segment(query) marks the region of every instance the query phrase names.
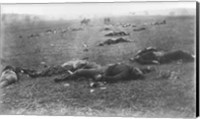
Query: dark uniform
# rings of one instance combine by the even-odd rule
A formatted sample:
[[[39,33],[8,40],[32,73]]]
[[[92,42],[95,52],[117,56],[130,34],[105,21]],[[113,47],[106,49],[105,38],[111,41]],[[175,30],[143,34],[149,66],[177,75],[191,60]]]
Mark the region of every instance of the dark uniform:
[[[121,80],[125,81],[126,80],[131,80],[141,78],[143,78],[143,73],[140,69],[132,67],[132,66],[126,64],[120,63],[119,63],[108,67],[105,72],[103,76],[102,80],[108,82],[116,82]]]
[[[148,48],[144,48],[146,49],[142,50],[139,52],[137,54],[134,58],[135,59],[131,59],[129,60],[135,61],[141,64],[160,64],[169,63],[175,61],[180,61],[180,60],[184,62],[189,62],[194,60],[194,57],[190,54],[186,52],[184,52],[180,50],[169,52],[162,51],[155,48],[150,47]]]

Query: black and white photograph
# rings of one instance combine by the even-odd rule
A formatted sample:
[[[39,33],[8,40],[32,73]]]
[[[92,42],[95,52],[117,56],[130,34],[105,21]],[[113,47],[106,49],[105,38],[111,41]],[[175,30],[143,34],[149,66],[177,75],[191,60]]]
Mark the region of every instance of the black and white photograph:
[[[152,118],[192,118],[196,117],[196,35],[196,6],[197,2],[181,1],[160,1],[145,2],[133,1],[131,2],[103,2],[95,3],[91,2],[63,3],[20,3],[10,4],[8,3],[0,4],[0,61],[0,115],[28,115],[51,116],[73,116],[96,117],[129,117]]]

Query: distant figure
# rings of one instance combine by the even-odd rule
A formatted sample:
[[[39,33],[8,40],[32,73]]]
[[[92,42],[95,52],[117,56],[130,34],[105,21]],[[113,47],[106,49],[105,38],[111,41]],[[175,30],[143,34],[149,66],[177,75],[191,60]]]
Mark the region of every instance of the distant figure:
[[[88,19],[85,18],[81,21],[81,25],[88,25],[90,21],[90,19]]]
[[[18,81],[19,80],[18,77],[17,73],[15,72],[15,68],[11,66],[6,66],[2,71],[2,73],[0,79],[0,87],[5,87],[9,85]]]
[[[108,25],[108,24],[112,23],[111,22],[110,18],[104,18],[104,24]]]
[[[180,50],[169,52],[167,52],[160,50],[157,49],[152,47],[149,47],[139,51],[134,58],[132,58],[129,60],[137,62],[141,64],[163,64],[170,63],[174,61],[189,62],[193,61],[195,57],[190,54],[186,52]]]

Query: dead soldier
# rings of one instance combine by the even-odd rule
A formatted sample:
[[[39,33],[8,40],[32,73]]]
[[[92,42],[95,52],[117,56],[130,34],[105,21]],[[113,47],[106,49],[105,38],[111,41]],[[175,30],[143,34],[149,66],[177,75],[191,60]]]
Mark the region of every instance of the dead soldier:
[[[144,79],[144,74],[149,73],[155,70],[153,67],[148,67],[139,69],[139,68],[131,66],[127,64],[123,63],[117,63],[115,64],[111,64],[109,65],[96,68],[84,69],[79,69],[74,72],[70,72],[72,73],[68,76],[60,78],[57,78],[53,81],[58,82],[68,80],[74,80],[78,78],[83,77],[90,79],[92,79],[93,82],[103,82],[112,83],[122,81],[134,80],[139,79]]]
[[[140,64],[165,64],[173,62],[190,62],[194,61],[194,57],[195,58],[192,54],[179,50],[167,52],[167,51],[160,50],[156,48],[150,47],[146,48],[142,50],[139,50],[137,54],[136,54],[134,58],[130,58],[130,61],[134,62],[138,62]]]
[[[78,69],[84,69],[95,68],[99,66],[97,64],[92,62],[88,62],[87,60],[83,60],[75,59],[73,60],[72,60],[62,64],[62,65],[51,66],[41,71],[38,71],[30,69],[21,69],[23,70],[25,74],[27,74],[31,77],[33,78],[42,77],[57,75],[65,74],[67,75],[71,73],[72,72],[76,71]]]

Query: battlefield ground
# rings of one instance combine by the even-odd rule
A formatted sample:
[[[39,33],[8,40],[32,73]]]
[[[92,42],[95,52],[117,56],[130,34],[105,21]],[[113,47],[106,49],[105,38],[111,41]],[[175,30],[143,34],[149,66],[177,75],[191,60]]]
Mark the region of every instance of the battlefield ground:
[[[40,70],[45,69],[41,63],[44,62],[49,66],[56,65],[60,65],[75,58],[80,59],[88,57],[89,61],[95,62],[102,65],[119,62],[124,62],[137,67],[145,67],[136,63],[132,63],[128,60],[135,55],[138,50],[151,46],[168,51],[182,50],[195,55],[195,16],[122,16],[120,17],[110,17],[110,22],[105,24],[103,19],[90,19],[89,24],[81,24],[79,20],[60,20],[50,21],[27,19],[22,22],[3,22],[1,29],[2,38],[1,43],[2,48],[1,61],[2,66],[11,65]],[[98,88],[91,94],[87,80],[69,81],[58,83],[53,82],[54,77],[31,78],[25,75],[20,75],[20,80],[16,83],[0,90],[0,114],[16,114],[39,115],[96,116],[122,116],[145,117],[195,117],[196,98],[195,62],[183,63],[172,62],[174,63],[159,65],[151,65],[156,68],[156,72],[151,73],[147,75],[144,80],[134,80],[110,84],[106,84],[106,89],[102,90]],[[106,37],[105,34],[113,31],[122,31],[130,34],[126,36],[119,36],[132,41],[128,43],[120,43],[112,45],[107,45],[98,47],[97,44],[107,39],[117,37]],[[175,72],[179,78],[174,79],[162,78],[156,78],[160,72],[166,71]],[[155,25],[151,25],[152,22],[166,20],[166,24]],[[145,27],[145,30],[137,31],[132,30],[141,27]],[[89,50],[85,52],[83,44],[87,44]],[[130,24],[133,26],[124,27],[120,24]],[[105,30],[106,27],[110,29]]]

